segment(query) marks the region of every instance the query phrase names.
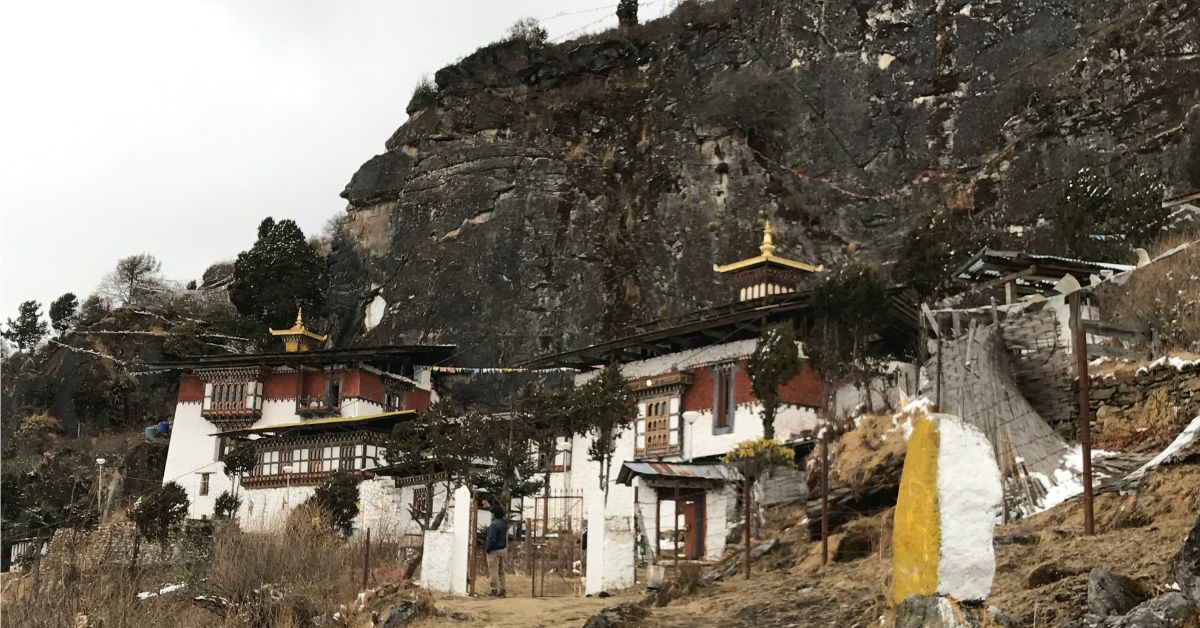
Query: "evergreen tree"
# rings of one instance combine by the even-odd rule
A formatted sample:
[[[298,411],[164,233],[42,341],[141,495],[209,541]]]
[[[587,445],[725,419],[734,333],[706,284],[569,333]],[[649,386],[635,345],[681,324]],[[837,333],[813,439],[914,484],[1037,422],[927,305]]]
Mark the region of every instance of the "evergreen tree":
[[[30,300],[22,302],[19,306],[17,320],[7,319],[6,328],[0,334],[6,339],[14,342],[22,353],[26,353],[37,346],[41,339],[47,335],[48,329],[47,323],[41,319],[40,302]]]
[[[339,471],[315,489],[314,493],[307,502],[319,508],[330,517],[329,523],[331,527],[345,535],[349,535],[352,531],[354,519],[358,512],[359,488],[359,477],[353,473]]]
[[[73,322],[78,309],[78,301],[76,295],[70,292],[62,295],[51,303],[49,310],[49,315],[52,327],[56,332],[63,333]]]
[[[543,482],[537,478],[540,468],[531,448],[534,434],[531,425],[521,420],[515,412],[500,416],[483,414],[480,432],[490,437],[490,448],[486,454],[487,466],[480,474],[477,484],[480,489],[494,496],[506,511],[510,509],[511,501],[536,494],[543,487]]]
[[[637,416],[637,402],[618,365],[610,364],[576,391],[576,406],[579,417],[585,418],[588,431],[595,432],[589,448],[589,459],[599,463],[599,487],[607,492],[612,457],[615,452],[617,436],[621,430],[632,425]]]
[[[214,518],[219,519],[232,519],[239,509],[242,502],[240,498],[227,491],[223,491],[216,499],[214,505]]]
[[[224,468],[224,472],[234,483],[236,495],[240,477],[250,472],[257,462],[257,454],[255,446],[250,443],[244,443],[229,450],[221,460]]]
[[[618,22],[620,27],[630,27],[638,25],[638,0],[619,0],[617,7],[617,12]]]
[[[1162,207],[1163,187],[1155,175],[1140,171],[1115,177],[1100,170],[1084,167],[1068,183],[1060,201],[1040,216],[1043,226],[1035,232],[1035,248],[1041,252],[1097,261],[1128,261],[1133,248],[1146,246],[1161,236],[1169,218],[1170,210]]]
[[[240,253],[235,261],[230,296],[239,313],[249,316],[265,324],[279,328],[289,327],[294,321],[299,306],[311,315],[319,315],[324,311],[328,280],[326,263],[307,242],[302,231],[292,220],[275,221],[268,217],[259,226],[257,240],[250,250]]]
[[[812,300],[813,327],[805,340],[806,356],[823,381],[827,420],[832,420],[830,413],[834,386],[850,381],[863,382],[879,372],[886,354],[875,341],[879,332],[886,323],[887,309],[883,306],[887,301],[887,293],[882,279],[872,267],[858,262],[850,262],[830,273],[814,290]]]
[[[139,498],[129,512],[129,517],[135,524],[139,533],[144,538],[164,544],[169,540],[171,532],[184,521],[190,504],[184,488],[175,482],[169,482],[149,495]]]
[[[747,365],[753,391],[762,403],[762,416],[765,439],[773,439],[775,435],[774,424],[776,414],[780,403],[779,388],[789,382],[800,372],[801,362],[796,342],[794,325],[788,320],[769,326],[763,330]]]

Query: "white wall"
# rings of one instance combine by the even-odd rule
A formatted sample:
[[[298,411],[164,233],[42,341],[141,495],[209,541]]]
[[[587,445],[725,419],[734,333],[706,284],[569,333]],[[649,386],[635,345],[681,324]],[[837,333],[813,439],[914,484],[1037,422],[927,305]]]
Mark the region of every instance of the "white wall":
[[[586,593],[590,595],[606,591],[611,592],[634,586],[636,566],[634,550],[635,544],[635,527],[633,513],[633,488],[621,485],[610,487],[607,499],[603,491],[597,489],[585,494],[585,507],[587,511],[588,527],[587,570],[585,578]]]
[[[217,438],[210,435],[221,430],[201,416],[201,402],[188,402],[177,404],[172,426],[169,446],[162,483],[175,481],[185,489],[190,502],[188,518],[212,518],[216,498],[224,491],[232,489],[232,483],[224,473],[224,465],[217,461]],[[210,473],[208,494],[203,496],[199,494],[201,486],[201,473]]]

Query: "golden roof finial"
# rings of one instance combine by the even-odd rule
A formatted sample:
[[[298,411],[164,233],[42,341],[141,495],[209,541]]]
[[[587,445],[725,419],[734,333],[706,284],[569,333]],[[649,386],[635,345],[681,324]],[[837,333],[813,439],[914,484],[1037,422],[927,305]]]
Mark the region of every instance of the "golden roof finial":
[[[815,266],[798,261],[775,256],[775,246],[773,242],[774,229],[768,219],[764,223],[763,238],[760,247],[760,255],[725,265],[713,264],[713,271],[720,273],[725,273],[768,264],[785,267],[807,272],[819,272],[823,270],[823,266]]]
[[[317,334],[306,328],[303,323],[302,307],[298,307],[297,317],[295,323],[292,328],[283,330],[269,329],[269,332],[274,336],[280,336],[285,338],[285,351],[290,352],[307,351],[311,341],[319,342],[324,342],[328,337]]]
[[[760,246],[760,251],[763,256],[769,256],[773,255],[775,249],[772,238],[773,231],[770,221],[766,219],[764,228],[762,244]]]

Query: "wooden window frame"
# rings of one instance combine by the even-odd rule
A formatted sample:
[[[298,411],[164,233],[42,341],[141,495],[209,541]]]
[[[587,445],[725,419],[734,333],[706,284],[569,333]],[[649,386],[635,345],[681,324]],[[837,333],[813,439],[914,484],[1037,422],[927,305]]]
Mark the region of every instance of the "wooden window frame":
[[[211,472],[200,473],[200,485],[198,494],[201,496],[207,496],[210,492],[210,480]]]
[[[665,456],[679,453],[682,449],[682,432],[678,429],[679,417],[672,410],[672,403],[677,397],[673,395],[658,395],[645,398],[642,403],[642,412],[637,421],[635,449],[638,457],[646,456],[651,457]],[[671,443],[672,433],[675,433],[675,444]],[[672,427],[672,418],[677,425]]]
[[[736,362],[712,367],[713,388],[712,431],[713,435],[732,433],[734,429],[734,422],[736,410],[736,377],[738,366]]]

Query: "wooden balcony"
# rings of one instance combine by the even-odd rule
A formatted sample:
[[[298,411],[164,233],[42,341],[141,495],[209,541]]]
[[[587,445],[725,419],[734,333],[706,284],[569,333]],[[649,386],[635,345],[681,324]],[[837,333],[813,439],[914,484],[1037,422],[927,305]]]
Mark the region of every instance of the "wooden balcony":
[[[301,397],[297,398],[297,414],[303,417],[326,416],[333,416],[339,414],[341,409],[340,404],[340,399],[326,396],[321,396],[317,397]]]

